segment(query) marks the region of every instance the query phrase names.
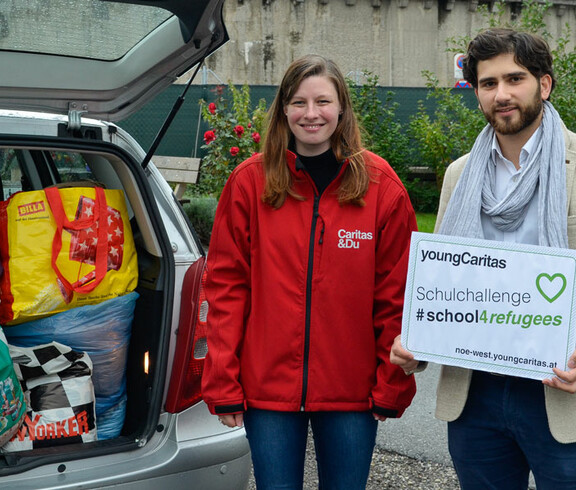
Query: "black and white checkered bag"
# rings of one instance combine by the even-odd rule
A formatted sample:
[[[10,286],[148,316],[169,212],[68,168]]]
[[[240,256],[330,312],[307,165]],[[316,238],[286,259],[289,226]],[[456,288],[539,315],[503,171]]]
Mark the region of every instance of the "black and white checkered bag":
[[[23,347],[9,346],[16,373],[26,394],[28,410],[23,423],[16,435],[3,447],[1,451],[20,451],[71,443],[96,441],[95,398],[91,377],[92,369],[92,362],[87,354],[74,351],[69,347],[55,342],[47,344],[29,348]]]

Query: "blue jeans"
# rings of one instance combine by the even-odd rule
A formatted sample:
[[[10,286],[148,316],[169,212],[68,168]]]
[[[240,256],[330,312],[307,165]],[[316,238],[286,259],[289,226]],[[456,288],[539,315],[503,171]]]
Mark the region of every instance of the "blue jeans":
[[[377,430],[377,422],[370,412],[283,412],[253,409],[249,409],[244,416],[245,427],[251,450],[255,478],[258,490],[282,489],[299,490],[303,488],[304,466],[309,423],[312,429],[319,479],[319,489],[324,490],[364,490],[367,482]]]
[[[466,405],[462,415],[455,421],[448,423],[448,439],[450,453],[463,490],[526,490],[528,486],[529,471],[533,472],[538,490],[576,489],[576,444],[563,444],[556,441],[550,433],[546,415],[543,386],[540,381],[478,372],[474,372]]]

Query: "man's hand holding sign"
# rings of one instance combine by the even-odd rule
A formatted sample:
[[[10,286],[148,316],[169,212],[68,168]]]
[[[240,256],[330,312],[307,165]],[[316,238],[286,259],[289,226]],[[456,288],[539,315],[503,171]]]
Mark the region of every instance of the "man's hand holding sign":
[[[397,338],[391,353],[391,362],[400,365],[408,375],[418,369],[420,360],[490,372],[542,380],[545,384],[565,391],[576,392],[576,356],[574,352],[574,332],[575,320],[574,283],[576,275],[576,252],[571,250],[448,236],[413,233],[401,338]]]

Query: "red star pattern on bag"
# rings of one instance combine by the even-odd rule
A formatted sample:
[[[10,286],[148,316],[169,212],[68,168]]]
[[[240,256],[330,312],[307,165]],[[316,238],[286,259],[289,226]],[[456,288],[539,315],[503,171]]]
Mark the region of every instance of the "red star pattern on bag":
[[[124,233],[123,220],[120,212],[109,206],[107,208],[108,233],[107,262],[107,270],[119,270],[121,266],[123,257]],[[69,255],[70,259],[76,261],[92,265],[95,265],[96,247],[98,240],[98,225],[96,222],[94,226],[81,230],[71,231],[72,236]],[[79,202],[75,219],[86,218],[90,218],[93,214],[94,200],[85,196],[81,196]]]

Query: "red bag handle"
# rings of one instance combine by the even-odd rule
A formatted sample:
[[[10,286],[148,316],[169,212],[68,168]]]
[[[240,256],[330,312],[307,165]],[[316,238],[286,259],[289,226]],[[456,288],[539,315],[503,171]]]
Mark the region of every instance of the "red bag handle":
[[[47,200],[55,220],[57,228],[54,236],[52,248],[52,267],[64,287],[69,293],[74,292],[86,294],[94,290],[104,278],[107,272],[107,256],[108,252],[107,245],[108,231],[107,204],[104,190],[100,187],[94,187],[96,195],[93,216],[89,218],[81,218],[71,221],[66,216],[58,188],[54,187],[44,189]],[[88,228],[96,224],[98,229],[95,262],[95,269],[74,283],[70,283],[62,274],[57,264],[57,260],[62,247],[62,230],[82,230]]]

